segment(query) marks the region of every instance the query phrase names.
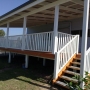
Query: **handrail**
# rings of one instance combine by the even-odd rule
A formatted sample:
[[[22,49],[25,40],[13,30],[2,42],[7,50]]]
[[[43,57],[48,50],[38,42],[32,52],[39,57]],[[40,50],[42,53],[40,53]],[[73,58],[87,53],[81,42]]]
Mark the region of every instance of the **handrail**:
[[[59,32],[58,35],[58,44],[57,51],[61,50],[67,43],[75,37],[75,35],[67,34]]]
[[[25,36],[28,35],[38,34],[49,33],[47,32],[39,32],[41,33],[37,33],[25,34]],[[58,33],[70,35],[75,36],[75,35],[65,33],[61,32],[58,32]],[[11,36],[7,36],[10,37],[19,36],[23,36],[21,35],[15,35]],[[48,31],[52,33],[54,31]],[[5,35],[5,37],[6,37],[6,36]]]
[[[90,51],[90,46],[89,48],[86,52],[86,56]]]
[[[89,48],[86,52],[86,59],[84,65],[85,63],[85,71],[89,73],[90,73],[90,46]]]
[[[76,35],[69,34],[61,32],[57,32],[60,33],[69,35],[76,36]]]
[[[67,43],[62,49],[57,52],[58,53],[60,53],[65,47],[66,49],[66,46],[70,44],[77,36],[75,36],[72,40]]]

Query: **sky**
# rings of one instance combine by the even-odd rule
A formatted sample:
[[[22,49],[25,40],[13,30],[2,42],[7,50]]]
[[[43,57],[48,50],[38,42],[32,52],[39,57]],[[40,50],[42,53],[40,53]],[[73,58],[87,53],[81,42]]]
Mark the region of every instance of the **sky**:
[[[24,3],[28,1],[29,0],[0,0],[0,8],[1,6],[0,11],[0,16],[6,13],[15,8]],[[21,35],[23,30],[22,28],[10,28],[9,32],[9,36],[16,35]],[[0,29],[3,29],[5,32],[6,34],[7,29],[2,27]]]

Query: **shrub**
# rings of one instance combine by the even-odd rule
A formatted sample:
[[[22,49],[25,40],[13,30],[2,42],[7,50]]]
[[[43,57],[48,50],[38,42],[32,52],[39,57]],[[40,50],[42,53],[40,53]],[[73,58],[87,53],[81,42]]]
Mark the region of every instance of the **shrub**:
[[[65,82],[69,88],[71,90],[84,90],[80,87],[81,83],[85,82],[83,83],[85,83],[84,88],[86,90],[90,90],[90,76],[88,72],[85,72],[85,78],[82,78],[82,76],[75,75],[75,76],[71,78],[78,80],[78,82],[76,84],[72,82],[72,81],[68,83],[68,82],[65,81]]]

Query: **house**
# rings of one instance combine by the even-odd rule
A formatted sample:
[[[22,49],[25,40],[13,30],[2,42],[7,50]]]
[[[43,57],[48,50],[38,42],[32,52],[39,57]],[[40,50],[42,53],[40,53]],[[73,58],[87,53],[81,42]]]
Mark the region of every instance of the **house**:
[[[45,60],[46,58],[54,60],[54,68],[53,83],[56,84],[66,87],[66,85],[63,81],[62,79],[69,81],[77,82],[77,80],[70,78],[69,75],[73,75],[78,74],[76,75],[81,75],[84,77],[85,77],[84,73],[86,73],[83,71],[88,71],[90,74],[90,69],[89,71],[90,65],[90,60],[89,62],[90,54],[90,45],[89,41],[90,31],[90,24],[88,27],[89,15],[89,0],[31,0],[33,1],[29,1],[22,5],[16,8],[5,14],[0,17],[0,27],[7,27],[7,33],[6,37],[0,37],[0,50],[7,51],[9,52],[9,64],[11,61],[11,52],[13,52],[23,54],[26,56],[25,61],[25,66],[27,69],[28,65],[28,58],[29,54],[31,56],[40,57],[44,58],[43,62],[45,65]],[[10,27],[23,27],[23,35],[13,36],[8,36]],[[65,73],[69,74],[67,77],[65,74]],[[26,34],[26,30],[27,28],[27,32]],[[87,39],[88,37],[88,41],[87,43]],[[83,31],[83,35],[82,33]],[[82,44],[81,42],[82,40]]]

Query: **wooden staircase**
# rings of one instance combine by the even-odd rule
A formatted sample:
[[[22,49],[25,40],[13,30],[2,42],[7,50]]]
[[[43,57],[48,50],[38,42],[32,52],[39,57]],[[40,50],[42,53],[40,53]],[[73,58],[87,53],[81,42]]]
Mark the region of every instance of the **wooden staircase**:
[[[73,81],[71,82],[77,83],[78,81],[77,80],[72,78],[73,77],[75,76],[73,75],[80,75],[80,64],[81,58],[81,54],[77,54],[79,55],[76,55],[75,59],[74,57],[73,60],[66,69],[65,72],[64,70],[61,76],[58,76],[58,79],[53,83],[56,84],[68,89],[67,85],[66,85],[65,81],[68,82]]]

